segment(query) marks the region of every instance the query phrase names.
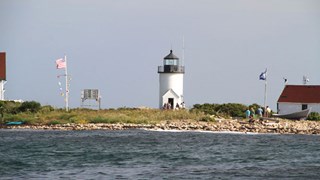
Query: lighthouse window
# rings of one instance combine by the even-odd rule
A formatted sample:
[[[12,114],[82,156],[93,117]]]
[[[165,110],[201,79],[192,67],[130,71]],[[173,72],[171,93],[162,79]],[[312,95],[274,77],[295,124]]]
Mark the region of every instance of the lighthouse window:
[[[177,60],[170,59],[165,61],[165,65],[177,65]]]
[[[166,65],[173,65],[173,60],[166,60],[165,66]]]
[[[179,61],[175,60],[173,61],[173,65],[178,65],[177,61],[178,62]]]

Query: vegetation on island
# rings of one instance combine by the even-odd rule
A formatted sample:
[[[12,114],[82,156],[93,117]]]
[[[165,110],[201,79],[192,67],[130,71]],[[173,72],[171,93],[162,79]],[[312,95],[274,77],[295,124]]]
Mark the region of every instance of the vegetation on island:
[[[1,117],[1,123],[3,124],[7,122],[17,121],[21,121],[25,124],[38,125],[48,125],[57,124],[76,123],[80,124],[93,123],[122,123],[145,124],[155,124],[165,120],[184,120],[182,119],[199,120],[204,119],[206,115],[200,112],[192,113],[187,110],[177,110],[173,111],[169,110],[149,109],[129,108],[124,107],[116,109],[111,109],[97,110],[80,108],[72,109],[67,112],[63,109],[57,109],[47,105],[45,106],[41,106],[40,103],[33,101],[28,101],[21,103],[10,101],[0,101]]]
[[[257,104],[253,104],[248,106],[241,104],[237,103],[217,104],[212,104],[207,103],[203,104],[195,104],[191,110],[192,111],[197,111],[203,112],[206,114],[212,115],[220,117],[228,118],[232,117],[236,117],[245,118],[245,114],[244,112],[248,109],[255,111],[256,110],[260,107],[262,107]]]
[[[58,109],[48,105],[43,106],[39,103],[34,101],[19,102],[7,101],[0,101],[0,116],[1,114],[0,124],[4,124],[8,122],[21,121],[25,124],[36,125],[47,125],[60,124],[75,123],[79,124],[94,123],[122,123],[145,124],[156,124],[164,121],[179,120],[209,121],[214,122],[216,118],[227,118],[238,117],[245,118],[245,113],[246,109],[256,109],[261,106],[254,104],[248,106],[236,103],[218,104],[211,104],[207,103],[203,104],[196,104],[189,110],[184,109],[176,110],[145,109],[135,108],[128,108],[124,107],[116,109],[110,109],[98,110],[78,108],[72,109],[68,112],[63,109]],[[308,117],[309,120],[320,120],[320,114],[313,112]]]

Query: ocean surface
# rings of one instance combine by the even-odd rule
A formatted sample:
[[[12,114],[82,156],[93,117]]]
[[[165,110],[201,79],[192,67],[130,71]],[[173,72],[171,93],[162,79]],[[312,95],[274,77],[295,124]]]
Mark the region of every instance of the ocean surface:
[[[243,134],[231,133],[185,132],[158,131],[136,130],[112,131],[68,131],[16,130],[0,129],[0,179],[320,179],[320,136],[314,135]]]

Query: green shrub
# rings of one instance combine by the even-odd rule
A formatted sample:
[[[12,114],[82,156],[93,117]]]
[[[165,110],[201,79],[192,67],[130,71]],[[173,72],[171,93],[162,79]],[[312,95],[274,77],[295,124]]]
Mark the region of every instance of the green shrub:
[[[69,121],[74,117],[77,115],[69,113],[63,112],[61,112],[58,118],[58,119],[62,120]]]
[[[24,102],[20,105],[19,110],[21,112],[30,112],[35,113],[39,111],[41,107],[41,104],[37,102],[33,101],[28,101]]]
[[[237,117],[245,117],[245,111],[248,107],[242,104],[234,103],[229,103],[227,104],[223,104],[217,107],[216,110],[217,112],[221,112],[222,114],[222,115],[226,116]]]
[[[0,108],[2,112],[2,113],[6,113],[15,114],[19,112],[18,108],[19,108],[21,104],[20,102],[8,101],[0,101]]]
[[[215,119],[212,117],[208,116],[205,116],[201,117],[199,121],[210,122],[215,122]]]
[[[118,122],[118,121],[114,119],[104,118],[106,117],[97,116],[99,117],[95,117],[89,120],[89,123],[114,123]]]
[[[54,108],[52,106],[48,105],[44,106],[43,105],[40,109],[41,114],[42,113],[46,113],[54,111]]]
[[[54,120],[50,121],[46,124],[49,125],[54,125],[61,124],[61,122],[57,120]]]
[[[251,108],[256,109],[260,106],[257,104],[253,104],[248,107],[248,106],[241,104],[237,103],[217,104],[212,104],[206,103],[204,104],[195,104],[191,110],[191,112],[196,113],[202,112],[208,115],[216,115],[226,117],[245,117],[245,110],[250,107]]]
[[[216,108],[220,105],[216,104],[212,104],[206,103],[201,105],[199,104],[195,104],[191,110],[191,112],[198,112],[196,111],[204,112],[206,114],[212,115],[216,114]]]
[[[308,115],[307,120],[319,121],[320,119],[320,114],[317,112],[312,112]]]

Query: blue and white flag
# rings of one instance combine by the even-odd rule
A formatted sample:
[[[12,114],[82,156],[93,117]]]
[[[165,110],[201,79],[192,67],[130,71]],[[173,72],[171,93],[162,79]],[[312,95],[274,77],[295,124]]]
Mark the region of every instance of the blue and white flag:
[[[267,70],[266,68],[265,72],[262,72],[259,77],[259,80],[266,80],[267,79],[266,74],[267,76]]]

